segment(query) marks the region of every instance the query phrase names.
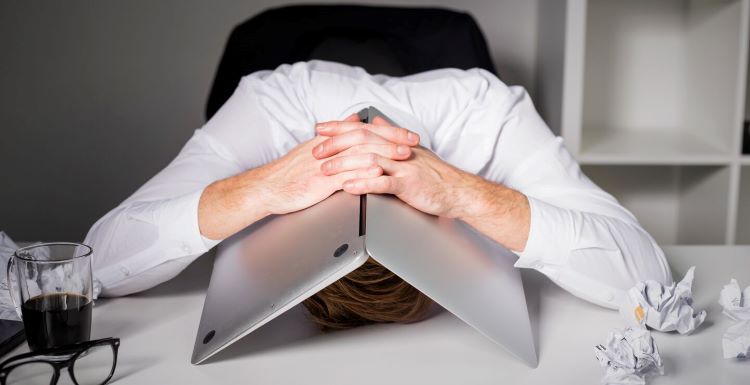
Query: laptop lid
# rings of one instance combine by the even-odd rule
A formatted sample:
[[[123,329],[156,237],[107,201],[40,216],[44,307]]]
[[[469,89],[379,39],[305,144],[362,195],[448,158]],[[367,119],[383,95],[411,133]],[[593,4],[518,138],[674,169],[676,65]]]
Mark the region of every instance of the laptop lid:
[[[225,241],[219,246],[196,337],[191,363],[198,364],[240,339],[360,266],[367,260],[360,231],[360,198],[343,192],[338,192],[327,199],[307,209],[286,215],[270,217],[256,223]]]
[[[535,368],[538,364],[520,272],[512,266],[517,256],[461,221],[431,216],[405,205],[396,197],[385,195],[367,195],[367,222],[366,250],[374,259],[459,318],[530,366]]]

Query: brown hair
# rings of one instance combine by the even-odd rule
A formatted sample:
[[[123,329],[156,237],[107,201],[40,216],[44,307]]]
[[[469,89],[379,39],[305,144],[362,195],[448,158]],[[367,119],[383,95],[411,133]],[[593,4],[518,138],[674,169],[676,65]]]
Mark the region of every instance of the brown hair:
[[[309,313],[310,318],[324,330],[345,329],[372,323],[399,322],[404,323],[420,321],[428,316],[432,302],[428,297],[371,258],[364,264],[303,302]]]

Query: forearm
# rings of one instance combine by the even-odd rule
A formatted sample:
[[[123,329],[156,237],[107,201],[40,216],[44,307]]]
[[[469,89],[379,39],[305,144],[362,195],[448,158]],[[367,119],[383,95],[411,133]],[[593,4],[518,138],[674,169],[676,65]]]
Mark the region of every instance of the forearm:
[[[530,209],[528,200],[525,195],[517,191],[472,175],[469,182],[459,188],[457,202],[463,202],[459,206],[457,217],[492,239],[509,249],[516,251],[524,251],[528,239],[530,227]]]
[[[231,177],[216,181],[204,189],[199,202],[198,211],[198,223],[201,235],[213,240],[220,240],[228,237],[257,221],[271,214],[263,200],[267,195],[262,187],[262,173],[260,169],[256,168]]]

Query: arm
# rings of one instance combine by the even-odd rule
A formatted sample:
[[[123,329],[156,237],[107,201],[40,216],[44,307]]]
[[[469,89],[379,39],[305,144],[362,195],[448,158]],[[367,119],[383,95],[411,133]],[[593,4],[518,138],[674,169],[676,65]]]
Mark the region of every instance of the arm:
[[[614,198],[600,189],[583,175],[579,167],[564,147],[561,140],[554,139],[540,147],[506,183],[514,188],[488,181],[478,184],[468,201],[473,203],[459,217],[483,233],[514,250],[520,256],[515,266],[536,269],[573,294],[586,300],[606,307],[617,308],[626,291],[639,281],[652,279],[668,285],[673,281],[663,251],[629,212],[620,206]],[[525,246],[511,247],[505,242],[517,232],[506,227],[510,221],[526,238]],[[513,210],[508,209],[520,204],[525,220],[514,220]]]
[[[519,256],[516,267],[536,269],[573,294],[593,303],[616,309],[626,291],[638,281],[655,280],[664,284],[672,284],[670,270],[662,250],[628,210],[621,206],[614,197],[601,189],[585,176],[577,162],[565,147],[562,139],[553,135],[537,113],[527,93],[519,87],[503,87],[504,93],[502,128],[491,159],[485,169],[484,177],[524,194],[528,200],[530,212],[530,224],[527,243],[523,249],[516,249]]]

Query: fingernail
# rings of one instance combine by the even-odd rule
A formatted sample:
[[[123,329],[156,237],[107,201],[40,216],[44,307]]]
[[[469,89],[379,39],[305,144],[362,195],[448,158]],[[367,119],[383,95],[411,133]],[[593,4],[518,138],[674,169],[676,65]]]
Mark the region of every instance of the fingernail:
[[[326,132],[330,130],[330,127],[323,123],[320,123],[316,125],[316,130],[319,132]]]
[[[313,153],[316,155],[320,155],[322,152],[322,146],[319,145],[315,147],[314,146]]]
[[[418,142],[419,138],[418,135],[412,132],[408,132],[407,137],[407,138],[410,143],[414,143]]]
[[[348,181],[344,183],[343,186],[344,189],[353,189],[355,187],[355,183],[351,181]]]
[[[397,146],[397,153],[401,155],[403,155],[407,154],[409,150],[408,149],[406,146],[399,146],[401,145]]]

